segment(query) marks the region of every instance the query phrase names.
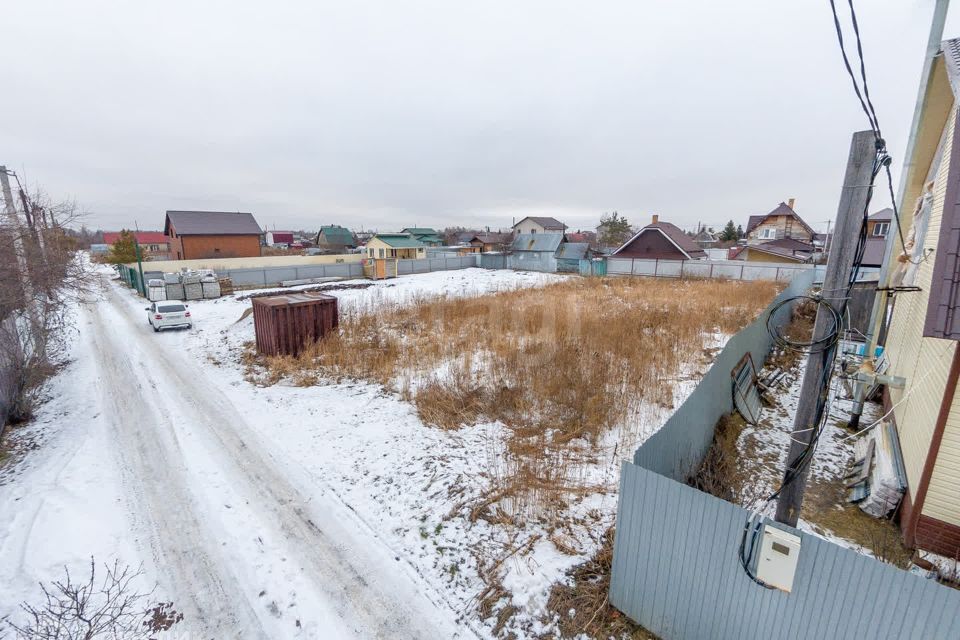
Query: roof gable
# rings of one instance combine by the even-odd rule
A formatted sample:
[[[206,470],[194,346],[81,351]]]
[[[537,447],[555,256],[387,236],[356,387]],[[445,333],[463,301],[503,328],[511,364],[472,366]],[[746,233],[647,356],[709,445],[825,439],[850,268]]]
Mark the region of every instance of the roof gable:
[[[399,233],[391,234],[376,234],[369,241],[379,240],[391,247],[396,248],[421,248],[425,246],[422,242],[408,234],[404,233]]]
[[[533,234],[517,234],[513,241],[511,248],[514,251],[524,251],[555,252],[563,240],[563,233],[535,233]]]
[[[812,237],[815,232],[790,206],[782,201],[775,209],[766,214],[750,216],[746,233],[748,234],[754,229],[770,217],[785,216],[791,217],[798,221]]]
[[[237,212],[192,211],[167,211],[164,229],[164,235],[170,235],[171,225],[179,236],[196,235],[262,235],[262,230],[251,213]]]
[[[681,229],[668,222],[659,221],[648,225],[639,230],[635,235],[626,242],[612,254],[615,255],[624,249],[643,234],[650,232],[657,232],[661,234],[688,259],[695,259],[702,258],[707,256],[706,252],[691,238],[684,233]]]
[[[347,229],[338,225],[328,225],[321,227],[318,233],[317,242],[320,243],[342,245],[348,245],[353,246],[355,243],[352,233]]]
[[[552,217],[540,216],[527,216],[512,226],[515,228],[524,222],[528,220],[532,221],[536,223],[546,230],[558,230],[562,231],[566,229],[566,225]]]

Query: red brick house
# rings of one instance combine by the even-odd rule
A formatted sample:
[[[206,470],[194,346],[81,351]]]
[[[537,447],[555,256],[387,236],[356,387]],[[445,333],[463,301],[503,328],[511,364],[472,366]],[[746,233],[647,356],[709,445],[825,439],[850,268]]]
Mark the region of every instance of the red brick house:
[[[164,232],[170,238],[171,252],[171,259],[181,260],[213,258],[255,257],[261,256],[261,242],[262,230],[251,213],[196,211],[167,211]]]

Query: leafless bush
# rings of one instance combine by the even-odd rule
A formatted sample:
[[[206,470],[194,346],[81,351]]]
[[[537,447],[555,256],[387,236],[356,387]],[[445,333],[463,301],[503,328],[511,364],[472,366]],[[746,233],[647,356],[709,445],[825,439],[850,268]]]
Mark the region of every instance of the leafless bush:
[[[115,561],[113,565],[104,565],[105,575],[98,581],[95,561],[91,557],[89,578],[82,582],[75,582],[66,568],[64,579],[47,584],[40,584],[44,599],[42,604],[36,605],[26,602],[20,604],[27,621],[21,625],[7,621],[19,640],[146,640],[155,638],[157,633],[168,630],[183,619],[183,615],[174,609],[171,602],[151,602],[152,593],[139,592],[135,584],[142,575],[142,569],[134,570]]]
[[[18,422],[30,417],[36,400],[35,395],[39,385],[63,360],[67,345],[66,340],[71,321],[67,300],[92,292],[96,283],[95,275],[66,229],[82,217],[74,202],[53,203],[41,193],[23,194],[16,220],[6,214],[0,224],[0,413],[4,423]],[[31,222],[25,225],[20,218]]]

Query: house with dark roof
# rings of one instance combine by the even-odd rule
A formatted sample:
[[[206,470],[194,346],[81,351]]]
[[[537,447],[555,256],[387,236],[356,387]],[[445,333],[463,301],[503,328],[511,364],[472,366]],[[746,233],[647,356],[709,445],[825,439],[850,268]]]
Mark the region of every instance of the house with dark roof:
[[[401,231],[408,234],[426,246],[431,247],[436,247],[443,246],[444,242],[436,230],[429,228],[406,228]]]
[[[341,253],[357,247],[356,239],[350,230],[344,227],[337,225],[326,225],[321,227],[315,239],[315,244],[319,249],[328,251],[331,253]]]
[[[706,259],[707,254],[694,240],[679,228],[668,222],[659,221],[659,215],[653,215],[651,224],[644,227],[612,254],[615,257],[678,260],[695,260]]]
[[[782,239],[791,239],[812,244],[815,234],[814,230],[794,211],[795,199],[791,198],[787,203],[782,202],[774,209],[766,214],[750,216],[746,230],[746,241],[749,246]]]
[[[426,251],[427,245],[405,231],[396,233],[378,233],[368,240],[365,246],[365,253],[368,258],[422,259],[426,257]]]
[[[500,252],[505,251],[509,249],[513,241],[513,237],[511,233],[490,232],[474,233],[468,240],[468,244],[477,248],[477,253]]]
[[[200,211],[167,211],[163,233],[170,238],[170,246],[171,258],[179,260],[214,258],[259,257],[261,253],[260,239],[263,232],[251,213]]]
[[[552,233],[564,233],[566,229],[566,225],[552,217],[532,216],[528,216],[513,225],[513,233],[515,236],[521,234]]]

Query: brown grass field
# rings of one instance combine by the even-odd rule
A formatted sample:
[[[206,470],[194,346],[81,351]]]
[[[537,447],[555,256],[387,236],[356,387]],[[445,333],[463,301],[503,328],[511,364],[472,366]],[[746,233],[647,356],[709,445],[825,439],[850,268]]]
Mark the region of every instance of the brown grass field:
[[[492,471],[494,491],[473,511],[475,517],[490,517],[489,509],[516,513],[533,504],[550,512],[562,505],[562,496],[591,490],[578,462],[596,462],[594,445],[614,428],[642,430],[631,420],[644,403],[671,407],[675,383],[684,370],[700,368],[710,359],[704,345],[740,330],[764,308],[780,288],[775,283],[631,278],[573,278],[540,288],[515,290],[459,299],[441,297],[421,298],[400,306],[376,300],[341,315],[339,334],[327,337],[296,358],[252,358],[251,379],[267,385],[285,378],[305,387],[326,380],[356,379],[381,384],[414,404],[424,423],[448,430],[484,421],[500,421],[512,431],[500,463]]]

